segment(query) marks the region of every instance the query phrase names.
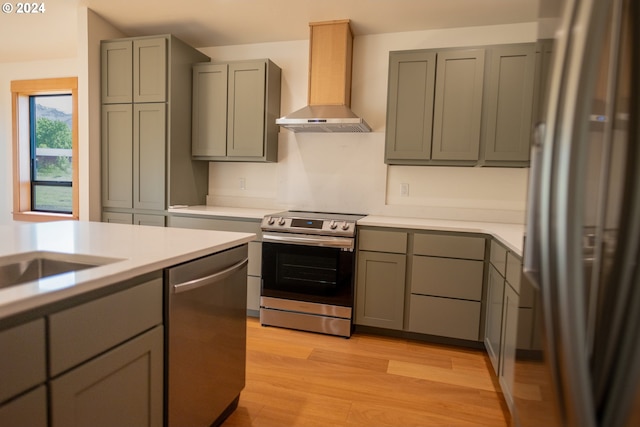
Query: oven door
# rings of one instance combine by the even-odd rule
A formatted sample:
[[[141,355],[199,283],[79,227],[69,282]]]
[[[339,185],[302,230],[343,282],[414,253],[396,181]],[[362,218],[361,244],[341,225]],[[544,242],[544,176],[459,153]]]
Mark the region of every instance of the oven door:
[[[281,235],[274,233],[264,233],[262,247],[262,279],[261,296],[349,307],[353,307],[353,277],[355,254],[353,250],[353,239],[317,236],[289,235]]]

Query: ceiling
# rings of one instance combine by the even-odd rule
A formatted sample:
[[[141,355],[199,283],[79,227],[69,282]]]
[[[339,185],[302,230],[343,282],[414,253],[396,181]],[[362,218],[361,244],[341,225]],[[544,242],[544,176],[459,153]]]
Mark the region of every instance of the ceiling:
[[[0,18],[0,36],[5,42],[0,45],[0,63],[43,59],[76,57],[78,33],[77,8],[87,6],[129,36],[172,33],[195,47],[205,47],[309,39],[308,22],[350,18],[354,36],[421,30],[531,22],[537,18],[538,0],[187,0],[169,1],[147,0],[56,0],[44,2],[46,12],[38,14],[1,13]]]

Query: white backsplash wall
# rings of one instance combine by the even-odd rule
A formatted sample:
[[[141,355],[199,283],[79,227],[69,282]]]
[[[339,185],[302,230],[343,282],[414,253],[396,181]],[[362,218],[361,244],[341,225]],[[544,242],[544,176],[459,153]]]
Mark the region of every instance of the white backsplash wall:
[[[209,194],[206,204],[224,206],[295,209],[356,213],[518,223],[524,222],[524,216],[528,168],[480,168],[454,167],[388,166],[384,164],[384,149],[388,63],[389,51],[428,48],[530,42],[536,39],[535,23],[520,24],[412,32],[356,37],[354,41],[352,95],[352,109],[369,123],[374,132],[362,134],[298,134],[282,129],[279,135],[279,161],[271,164],[210,162],[209,171]],[[308,78],[308,40],[301,41],[205,48],[199,49],[215,60],[229,60],[269,58],[282,69],[281,115],[285,115],[306,105]],[[402,183],[408,184],[408,196],[401,195]]]

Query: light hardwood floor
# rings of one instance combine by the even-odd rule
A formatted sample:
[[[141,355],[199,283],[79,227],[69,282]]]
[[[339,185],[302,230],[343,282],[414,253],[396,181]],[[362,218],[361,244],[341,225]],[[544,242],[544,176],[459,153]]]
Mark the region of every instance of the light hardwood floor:
[[[356,333],[349,339],[272,327],[261,327],[257,318],[249,318],[247,329],[247,377],[238,408],[224,423],[223,427],[246,426],[314,426],[480,426],[505,427],[509,425],[508,412],[494,376],[489,373],[490,361],[483,351],[438,345],[409,340]]]

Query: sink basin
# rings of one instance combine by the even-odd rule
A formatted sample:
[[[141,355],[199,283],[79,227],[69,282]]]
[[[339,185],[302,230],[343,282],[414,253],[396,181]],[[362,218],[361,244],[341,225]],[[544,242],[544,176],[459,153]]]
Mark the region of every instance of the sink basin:
[[[78,271],[118,261],[118,259],[92,256],[77,254],[70,254],[51,252],[30,252],[0,258],[0,289],[29,282],[43,278],[65,273]]]

